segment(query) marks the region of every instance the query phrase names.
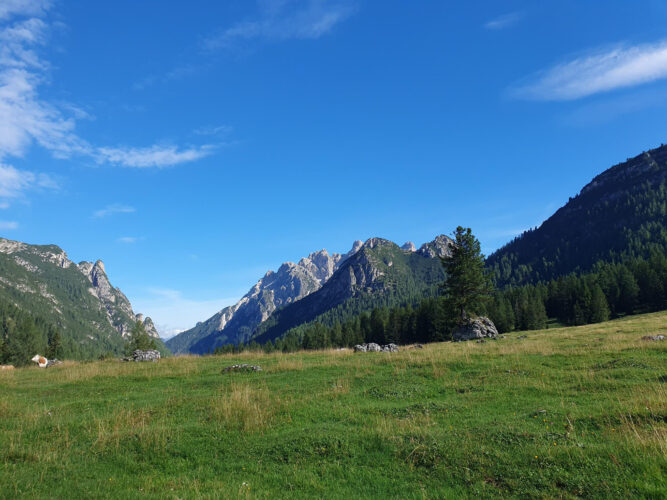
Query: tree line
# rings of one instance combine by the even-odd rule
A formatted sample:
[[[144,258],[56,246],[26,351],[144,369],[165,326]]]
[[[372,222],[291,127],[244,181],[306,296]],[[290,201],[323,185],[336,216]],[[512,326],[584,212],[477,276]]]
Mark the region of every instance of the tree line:
[[[543,283],[508,288],[493,292],[488,299],[477,304],[476,314],[489,316],[501,333],[545,328],[554,325],[574,326],[600,322],[627,315],[667,309],[667,258],[663,252],[655,250],[648,258],[633,258],[621,263],[598,262],[591,272],[583,274],[572,273]],[[347,347],[366,342],[407,344],[435,342],[451,340],[451,332],[460,318],[460,309],[445,297],[427,297],[415,306],[409,305],[391,308],[381,307],[361,314],[345,322],[336,322],[329,326],[317,321],[304,324],[290,330],[282,337],[261,345],[255,342],[238,345],[227,345],[217,348],[214,353],[233,352],[249,349],[254,350],[291,352],[302,349],[317,349]]]

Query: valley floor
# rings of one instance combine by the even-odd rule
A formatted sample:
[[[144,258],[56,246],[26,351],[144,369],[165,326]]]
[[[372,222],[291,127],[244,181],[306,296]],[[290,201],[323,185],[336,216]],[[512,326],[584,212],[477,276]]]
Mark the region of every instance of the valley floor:
[[[644,335],[667,334],[667,313],[662,312],[593,325],[508,334],[505,339],[483,343],[442,343],[392,354],[339,351],[167,358],[157,363],[130,364],[111,361],[62,365],[44,371],[33,367],[0,373],[0,498],[26,497],[93,498],[105,497],[206,498],[427,498],[516,497],[664,498],[667,492],[667,342],[641,340]],[[238,362],[262,365],[263,371],[252,373],[221,373],[224,367]]]

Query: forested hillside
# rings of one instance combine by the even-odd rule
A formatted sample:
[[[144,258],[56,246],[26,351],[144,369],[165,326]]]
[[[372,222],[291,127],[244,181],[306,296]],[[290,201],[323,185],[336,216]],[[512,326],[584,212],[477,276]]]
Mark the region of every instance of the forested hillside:
[[[252,340],[261,344],[278,338],[290,329],[312,322],[329,326],[341,324],[375,308],[417,304],[425,297],[437,294],[437,287],[445,277],[440,258],[448,254],[451,243],[450,239],[441,235],[432,242],[424,245],[417,251],[406,250],[387,240],[376,238],[369,239],[354,256],[350,257],[320,290],[289,306],[277,311],[258,328]]]
[[[39,353],[44,354],[46,342],[53,331],[58,331],[60,335],[60,356],[76,359],[91,359],[107,353],[122,354],[131,330],[137,320],[143,323],[147,331],[156,341],[162,350],[166,351],[151,320],[135,313],[127,297],[110,283],[102,261],[73,263],[62,249],[54,245],[33,245],[0,238],[0,310],[4,324],[3,334],[6,342],[14,345],[18,336],[39,330],[28,343],[40,348]]]
[[[652,251],[666,252],[667,245],[667,146],[661,146],[611,168],[596,177],[563,207],[536,229],[526,232],[491,255],[487,262],[499,287],[544,281],[573,272],[590,271],[598,261],[619,262],[628,258],[641,257],[648,258]]]

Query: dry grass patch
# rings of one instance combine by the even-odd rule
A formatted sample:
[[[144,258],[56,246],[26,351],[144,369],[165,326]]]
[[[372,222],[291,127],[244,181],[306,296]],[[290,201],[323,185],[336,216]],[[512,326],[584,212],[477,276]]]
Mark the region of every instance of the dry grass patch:
[[[294,356],[288,356],[281,355],[278,359],[276,364],[271,371],[279,372],[296,371],[303,371],[304,367],[302,359]]]
[[[252,387],[248,384],[236,383],[223,389],[222,394],[211,401],[210,408],[210,413],[213,419],[223,428],[230,430],[242,430],[246,432],[260,431],[270,427],[281,406],[281,400],[270,392],[266,387]]]

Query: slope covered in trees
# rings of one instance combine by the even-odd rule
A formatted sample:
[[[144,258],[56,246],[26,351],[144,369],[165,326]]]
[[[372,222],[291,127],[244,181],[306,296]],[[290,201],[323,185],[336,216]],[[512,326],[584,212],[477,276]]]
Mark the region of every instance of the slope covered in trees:
[[[499,287],[544,281],[573,272],[587,272],[599,261],[618,262],[628,258],[639,257],[649,258],[652,251],[666,252],[667,245],[667,146],[661,146],[611,168],[596,177],[573,198],[538,228],[526,232],[491,255],[486,261]]]
[[[276,312],[258,328],[252,340],[262,343],[281,337],[288,330],[313,321],[330,326],[343,323],[377,307],[393,307],[401,305],[416,304],[425,297],[437,294],[437,287],[445,278],[440,258],[450,251],[451,239],[440,235],[436,240],[424,246],[417,252],[402,249],[392,242],[378,238],[369,239],[354,256],[350,257],[320,290]]]

